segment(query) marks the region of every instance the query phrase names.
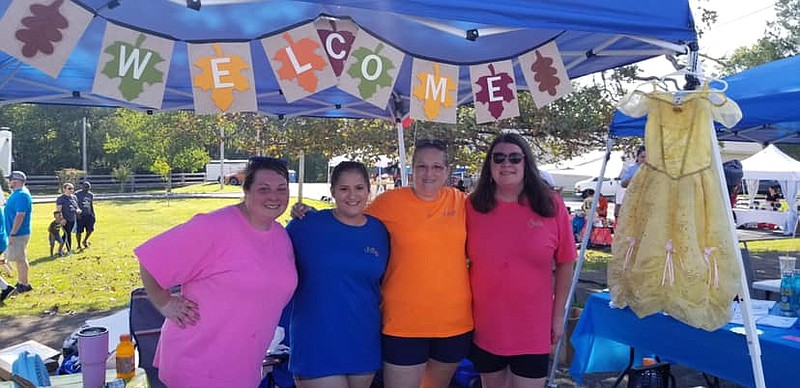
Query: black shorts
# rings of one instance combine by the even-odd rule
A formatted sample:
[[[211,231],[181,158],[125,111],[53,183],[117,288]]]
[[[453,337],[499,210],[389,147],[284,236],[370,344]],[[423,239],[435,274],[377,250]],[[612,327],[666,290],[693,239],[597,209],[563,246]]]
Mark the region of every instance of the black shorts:
[[[484,350],[473,344],[470,351],[469,358],[472,362],[475,370],[480,373],[490,373],[497,372],[509,366],[512,373],[518,376],[537,379],[546,377],[548,373],[549,359],[549,354],[528,354],[508,356],[502,356],[493,354]]]
[[[84,231],[93,232],[95,223],[95,216],[81,216],[77,221],[77,233],[83,233]]]
[[[406,366],[424,364],[429,358],[444,363],[457,363],[467,356],[472,342],[472,331],[466,333],[450,337],[439,338],[423,337],[401,337],[382,335],[382,346],[383,360],[390,364]]]

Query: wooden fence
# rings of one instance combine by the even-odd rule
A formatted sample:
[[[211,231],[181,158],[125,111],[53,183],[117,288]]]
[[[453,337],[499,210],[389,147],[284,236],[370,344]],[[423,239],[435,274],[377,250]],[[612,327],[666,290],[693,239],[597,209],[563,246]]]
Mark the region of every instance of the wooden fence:
[[[110,175],[90,175],[80,179],[80,183],[85,179],[91,182],[93,191],[106,192],[119,192],[121,188],[123,192],[130,192],[165,189],[167,184],[161,176],[152,174],[134,174],[130,180],[121,184]],[[58,192],[59,186],[59,179],[54,175],[50,176],[32,175],[28,175],[26,184],[33,193],[41,193]],[[205,173],[174,173],[172,176],[172,187],[181,187],[205,182]]]

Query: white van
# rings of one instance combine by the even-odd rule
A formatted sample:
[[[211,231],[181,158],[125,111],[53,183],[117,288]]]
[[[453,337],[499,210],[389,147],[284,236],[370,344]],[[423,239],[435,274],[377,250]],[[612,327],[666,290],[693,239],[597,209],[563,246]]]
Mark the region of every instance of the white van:
[[[239,171],[244,170],[247,166],[248,160],[244,159],[225,159],[223,164],[224,171],[221,171],[221,164],[219,160],[211,160],[206,165],[206,170],[205,181],[214,181],[219,182],[221,178],[231,175]]]

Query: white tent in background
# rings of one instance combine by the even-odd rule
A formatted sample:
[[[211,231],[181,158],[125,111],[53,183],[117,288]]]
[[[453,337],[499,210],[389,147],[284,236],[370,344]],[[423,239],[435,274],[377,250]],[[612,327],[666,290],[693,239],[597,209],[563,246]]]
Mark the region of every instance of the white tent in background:
[[[781,186],[789,208],[783,226],[784,234],[793,234],[796,228],[798,218],[797,205],[797,199],[798,185],[800,181],[800,162],[787,155],[774,145],[769,145],[761,151],[742,161],[743,174],[747,184],[748,193],[756,193],[759,180],[777,180]],[[749,198],[752,206],[753,196],[752,194]]]
[[[546,171],[552,175],[555,185],[567,188],[573,187],[576,182],[585,179],[599,176],[602,168],[605,151],[591,151],[580,156],[565,160],[538,166],[540,170]],[[605,176],[612,179],[618,177],[625,166],[624,161],[625,153],[621,151],[612,151],[606,170]]]

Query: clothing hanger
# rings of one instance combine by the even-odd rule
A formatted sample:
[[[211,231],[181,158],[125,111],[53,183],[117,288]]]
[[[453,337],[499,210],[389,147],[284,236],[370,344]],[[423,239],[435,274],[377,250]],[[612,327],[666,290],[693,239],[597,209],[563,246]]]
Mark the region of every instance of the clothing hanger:
[[[728,87],[728,83],[722,79],[704,76],[701,72],[694,71],[684,68],[658,78],[662,83],[666,80],[675,80],[672,77],[684,76],[687,81],[687,85],[679,91],[686,93],[698,92],[705,91],[702,89],[698,89],[695,87],[705,84],[709,87],[708,91],[717,92],[721,93],[726,91]],[[721,85],[720,89],[712,85]],[[677,81],[674,82],[677,86]]]

